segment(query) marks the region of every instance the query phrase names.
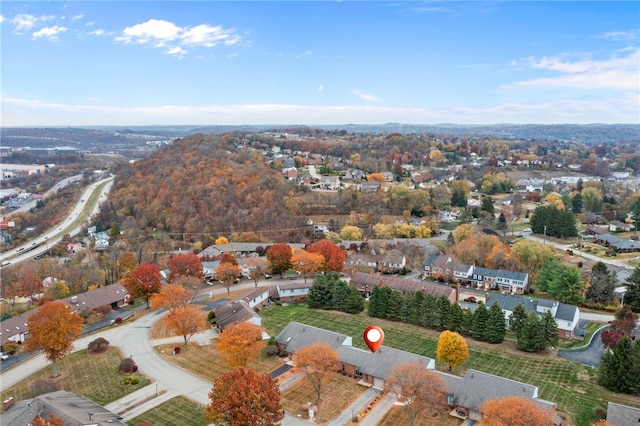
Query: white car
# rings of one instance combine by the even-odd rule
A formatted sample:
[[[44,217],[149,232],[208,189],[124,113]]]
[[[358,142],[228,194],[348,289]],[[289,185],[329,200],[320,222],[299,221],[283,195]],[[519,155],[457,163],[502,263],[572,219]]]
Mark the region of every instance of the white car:
[[[2,352],[0,352],[0,359],[2,360],[6,360],[10,357],[8,355]]]
[[[526,233],[531,233],[532,231],[532,229],[530,228],[526,228],[521,232]]]

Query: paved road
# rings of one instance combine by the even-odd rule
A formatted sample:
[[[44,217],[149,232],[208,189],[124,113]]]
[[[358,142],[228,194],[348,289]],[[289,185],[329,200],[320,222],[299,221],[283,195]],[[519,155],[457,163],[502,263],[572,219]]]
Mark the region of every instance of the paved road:
[[[597,331],[599,332],[594,333],[589,344],[585,349],[575,350],[558,350],[558,356],[563,358],[572,360],[581,363],[581,364],[595,368],[599,366],[605,349],[601,339],[601,334],[602,330]]]

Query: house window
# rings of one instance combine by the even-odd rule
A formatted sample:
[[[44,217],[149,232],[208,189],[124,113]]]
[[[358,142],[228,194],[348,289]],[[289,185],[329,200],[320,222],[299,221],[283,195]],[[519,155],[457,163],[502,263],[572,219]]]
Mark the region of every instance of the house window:
[[[362,376],[362,374],[359,367],[355,367],[355,371],[354,376],[357,378],[361,378]]]

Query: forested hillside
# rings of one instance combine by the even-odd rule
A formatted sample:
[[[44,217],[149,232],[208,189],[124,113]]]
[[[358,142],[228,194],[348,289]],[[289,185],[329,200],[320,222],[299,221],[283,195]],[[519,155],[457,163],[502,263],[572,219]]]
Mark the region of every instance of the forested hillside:
[[[137,161],[117,173],[114,187],[108,201],[102,210],[102,220],[108,222],[117,221],[123,230],[136,226],[142,231],[196,234],[227,235],[251,231],[262,232],[267,239],[283,238],[303,227],[305,222],[287,209],[288,199],[295,197],[299,188],[286,181],[279,172],[266,166],[257,152],[236,149],[239,140],[223,136],[197,134],[175,142],[156,151],[143,160]]]

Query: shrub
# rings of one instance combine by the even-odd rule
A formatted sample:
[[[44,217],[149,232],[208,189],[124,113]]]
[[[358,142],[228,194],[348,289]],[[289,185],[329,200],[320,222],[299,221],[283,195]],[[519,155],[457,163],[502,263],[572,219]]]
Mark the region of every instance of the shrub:
[[[174,354],[179,354],[181,350],[182,349],[178,346],[177,346],[175,347],[174,348]]]
[[[207,318],[208,322],[213,325],[214,324],[216,323],[215,316],[215,312],[216,311],[212,310],[208,312]]]
[[[278,352],[276,345],[269,345],[265,348],[265,352],[267,356],[273,356],[279,353]]]
[[[280,351],[279,354],[280,357],[284,357],[286,356],[286,352],[284,351]]]
[[[10,341],[8,341],[2,345],[4,352],[10,355],[13,355],[18,351],[19,347],[18,343]]]
[[[582,261],[579,261],[577,265],[579,267],[577,268],[582,268],[584,264],[583,263]]]
[[[111,312],[111,306],[109,305],[102,305],[95,308],[95,311],[100,314],[105,315]]]
[[[122,319],[121,317],[117,317],[116,319],[115,317],[115,323],[118,324],[122,323]]]
[[[137,366],[132,358],[126,358],[121,361],[119,371],[126,374],[134,372],[134,367],[137,371]]]
[[[131,383],[132,385],[136,385],[140,383],[140,379],[137,377],[135,377],[131,379]]]
[[[109,342],[105,339],[101,337],[99,337],[88,344],[88,353],[100,353],[104,352],[108,349],[109,345]]]
[[[43,394],[56,391],[60,389],[59,383],[52,379],[39,379],[30,384],[29,391],[32,398],[37,396]]]
[[[124,384],[127,385],[131,383],[131,378],[127,376],[127,377],[124,378]]]

